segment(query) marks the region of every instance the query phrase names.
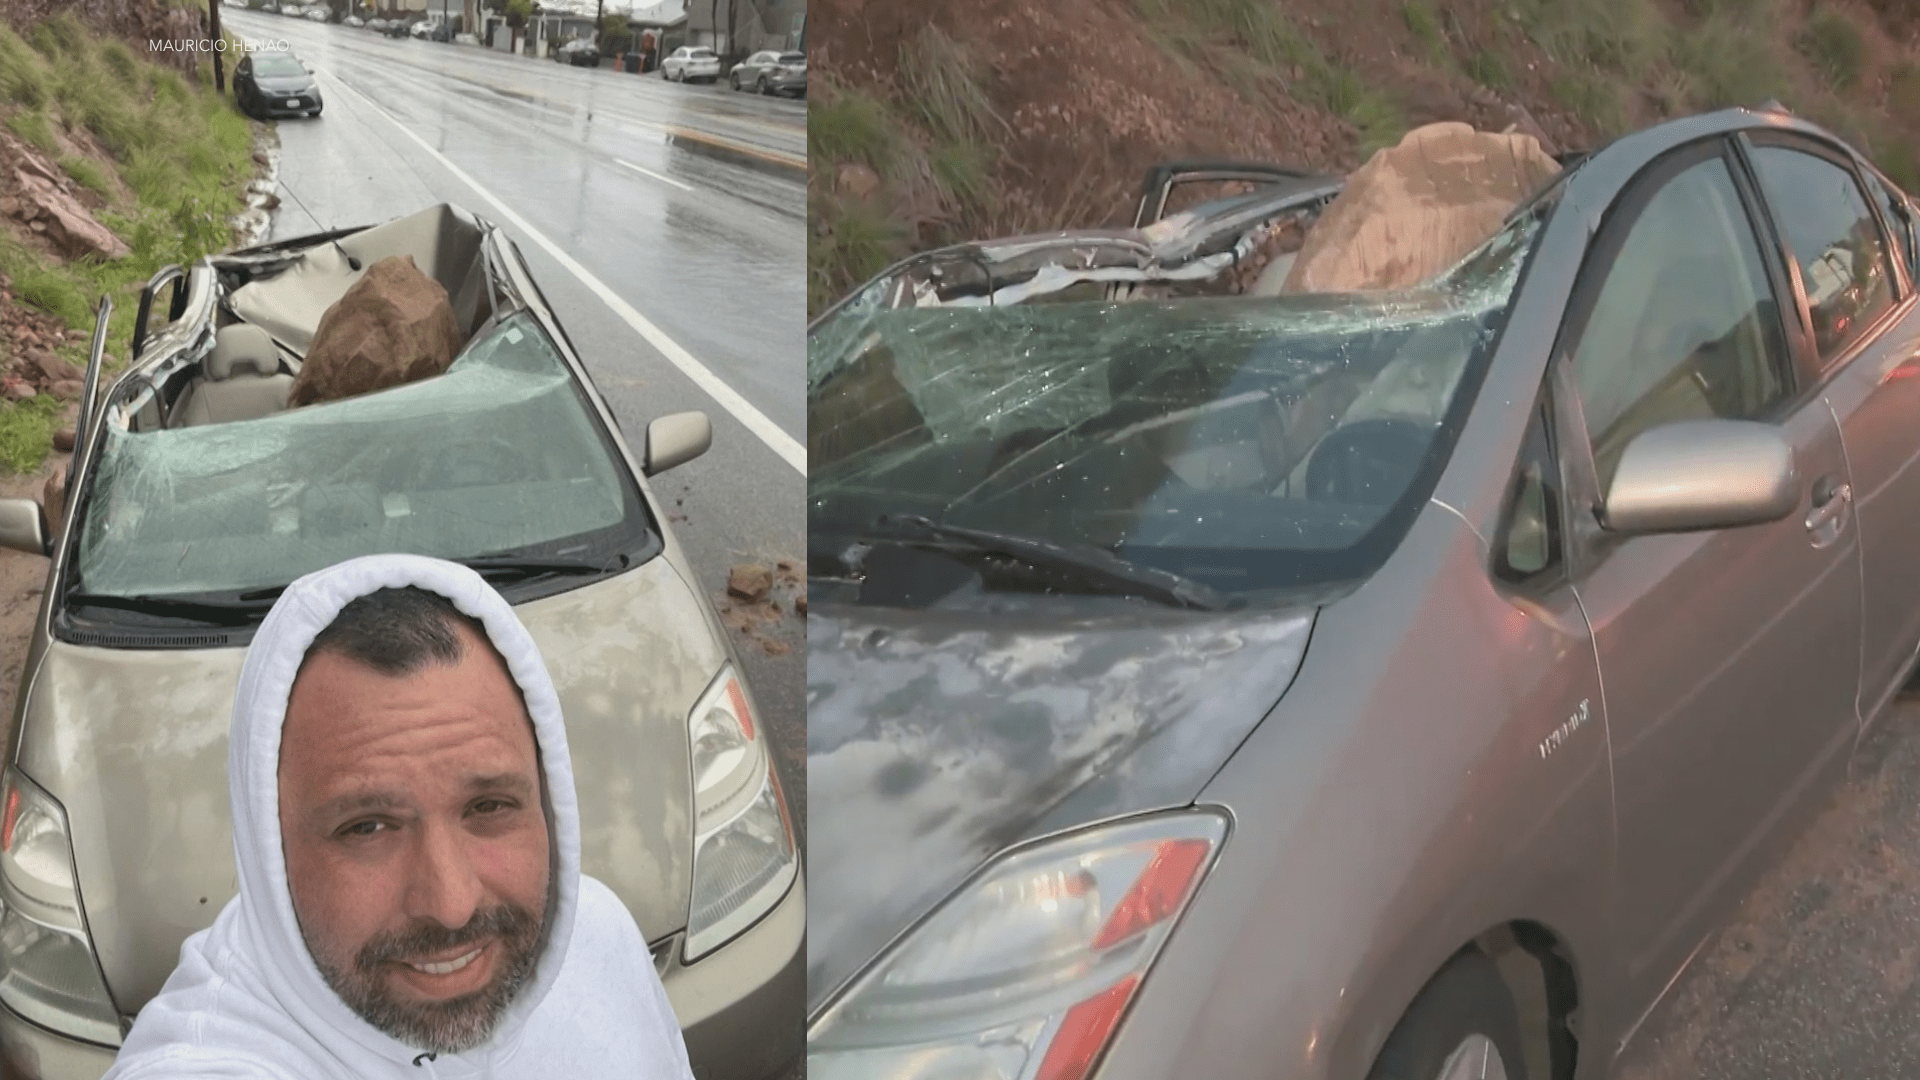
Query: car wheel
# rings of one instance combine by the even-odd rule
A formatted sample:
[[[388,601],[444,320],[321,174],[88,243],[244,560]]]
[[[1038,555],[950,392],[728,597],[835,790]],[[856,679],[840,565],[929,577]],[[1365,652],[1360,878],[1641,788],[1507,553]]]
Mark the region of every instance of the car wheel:
[[[756,85],[756,93],[761,96],[766,96],[768,93],[768,82],[766,77],[763,73],[758,79]]]
[[[1367,1080],[1527,1080],[1518,1017],[1508,990],[1492,961],[1479,952],[1468,952],[1453,960],[1423,988],[1386,1040]]]

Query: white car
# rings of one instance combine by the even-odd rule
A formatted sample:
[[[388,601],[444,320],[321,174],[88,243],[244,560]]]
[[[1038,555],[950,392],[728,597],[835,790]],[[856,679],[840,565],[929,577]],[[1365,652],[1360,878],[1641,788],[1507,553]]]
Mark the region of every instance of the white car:
[[[355,28],[359,28],[364,25],[364,21],[357,16],[350,15],[343,20],[346,26]]]
[[[311,21],[322,23],[328,22],[328,12],[324,9],[314,9],[306,12],[306,18]]]
[[[677,49],[661,62],[662,77],[670,81],[687,82],[716,82],[721,76],[720,59],[712,48],[703,46],[684,46]]]

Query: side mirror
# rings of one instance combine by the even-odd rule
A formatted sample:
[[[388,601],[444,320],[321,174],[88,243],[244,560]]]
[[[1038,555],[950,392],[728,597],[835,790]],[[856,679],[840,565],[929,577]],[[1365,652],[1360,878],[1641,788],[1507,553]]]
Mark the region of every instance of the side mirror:
[[[1634,438],[1624,449],[1604,502],[1601,521],[1609,531],[1632,534],[1688,532],[1760,524],[1779,520],[1794,512],[1801,500],[1792,446],[1776,427],[1751,421],[1709,420],[1680,422],[1651,429]]]
[[[49,554],[48,533],[44,513],[39,502],[30,499],[8,498],[0,500],[0,546],[31,554],[44,556]]]
[[[694,411],[672,414],[654,419],[647,427],[643,469],[647,476],[657,475],[693,459],[706,452],[711,447],[712,433],[710,422],[703,412]]]

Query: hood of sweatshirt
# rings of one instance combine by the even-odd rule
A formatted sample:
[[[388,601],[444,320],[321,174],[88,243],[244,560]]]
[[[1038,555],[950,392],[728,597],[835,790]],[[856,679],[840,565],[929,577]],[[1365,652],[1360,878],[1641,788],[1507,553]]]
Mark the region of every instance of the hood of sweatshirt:
[[[287,587],[260,627],[244,663],[235,700],[229,747],[230,795],[239,890],[229,930],[244,939],[230,944],[259,960],[257,974],[274,1000],[298,1025],[335,1047],[348,1040],[372,1056],[405,1065],[421,1054],[362,1020],[327,984],[301,936],[289,889],[278,815],[278,767],[282,730],[294,678],[313,640],[350,601],[383,588],[415,586],[441,595],[482,624],[524,697],[543,762],[550,838],[550,888],[545,938],[534,974],[505,1014],[488,1043],[464,1055],[437,1057],[435,1074],[485,1073],[488,1056],[508,1052],[553,986],[564,963],[580,896],[579,830],[574,781],[558,697],[536,645],[504,598],[468,567],[422,556],[390,554],[360,557],[302,577]]]

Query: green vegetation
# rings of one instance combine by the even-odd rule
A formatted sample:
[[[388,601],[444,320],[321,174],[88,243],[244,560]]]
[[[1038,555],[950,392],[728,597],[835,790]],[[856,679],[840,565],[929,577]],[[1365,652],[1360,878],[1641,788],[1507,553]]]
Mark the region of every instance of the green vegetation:
[[[1483,87],[1496,91],[1509,91],[1515,84],[1515,80],[1506,63],[1498,53],[1486,50],[1476,50],[1466,61],[1465,70],[1468,77]]]
[[[975,144],[988,138],[995,129],[1005,130],[1005,122],[995,113],[984,84],[984,68],[963,45],[929,23],[907,46],[902,64],[905,103],[943,144]]]
[[[1603,138],[1613,137],[1626,132],[1629,123],[1625,93],[1620,84],[1591,69],[1575,66],[1552,78],[1551,89],[1557,101]]]
[[[1770,98],[1788,96],[1789,76],[1779,49],[1765,35],[1765,30],[1733,14],[1715,14],[1677,39],[1672,54],[1674,66],[1691,80],[1695,107],[1708,110],[1734,106],[1755,106]]]
[[[39,395],[23,402],[14,403],[0,410],[0,468],[17,473],[37,469],[47,453],[62,404],[47,395]]]
[[[8,112],[7,127],[107,202],[94,215],[130,245],[131,255],[112,260],[53,261],[0,232],[0,271],[10,276],[17,300],[54,314],[83,335],[89,335],[100,295],[112,295],[115,307],[109,327],[107,352],[125,360],[141,286],[162,264],[186,264],[233,244],[228,218],[242,206],[244,188],[252,173],[252,133],[247,120],[210,87],[210,71],[195,79],[143,60],[123,43],[99,39],[70,15],[59,15],[40,23],[26,38],[0,24],[0,113]],[[48,449],[46,424],[14,414],[44,407],[28,403],[0,405],[0,468],[35,468]],[[62,146],[61,132],[67,144],[84,149],[90,137],[113,156],[105,165]],[[69,360],[85,363],[77,345],[61,350]]]
[[[1901,64],[1889,76],[1889,106],[1896,114],[1920,118],[1920,64],[1910,63]]]
[[[1799,48],[1830,81],[1834,87],[1843,90],[1850,89],[1860,81],[1867,64],[1867,51],[1863,32],[1850,15],[1836,8],[1822,7],[1810,16],[1798,41]]]
[[[17,112],[7,119],[8,128],[27,143],[47,154],[58,154],[61,148],[52,133],[44,113],[37,110]]]

